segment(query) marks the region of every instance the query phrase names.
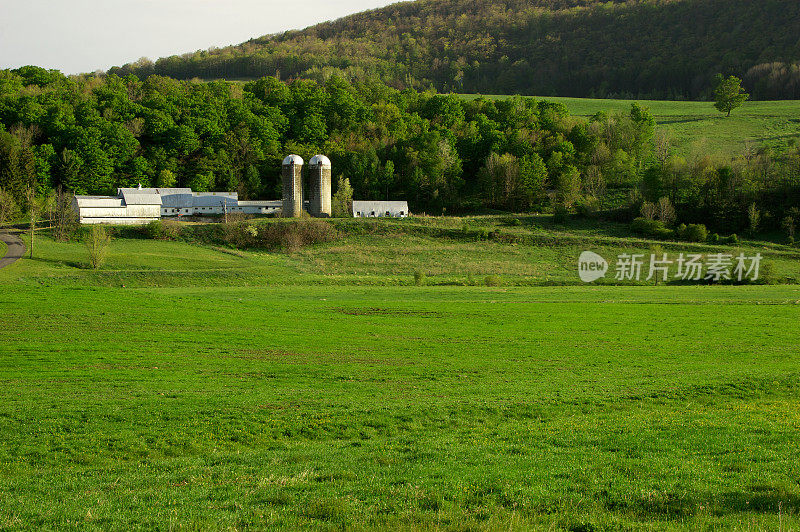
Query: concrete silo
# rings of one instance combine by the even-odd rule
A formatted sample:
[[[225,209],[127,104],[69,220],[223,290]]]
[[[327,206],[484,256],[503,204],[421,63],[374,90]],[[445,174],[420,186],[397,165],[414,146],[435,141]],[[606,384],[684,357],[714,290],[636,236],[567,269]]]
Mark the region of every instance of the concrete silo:
[[[330,217],[332,212],[331,207],[331,161],[324,155],[315,155],[309,162],[309,211],[312,216],[319,217]]]
[[[303,204],[302,169],[304,162],[300,156],[292,154],[288,156],[283,160],[282,167],[282,184],[283,194],[282,203],[283,217],[298,217],[302,214]]]

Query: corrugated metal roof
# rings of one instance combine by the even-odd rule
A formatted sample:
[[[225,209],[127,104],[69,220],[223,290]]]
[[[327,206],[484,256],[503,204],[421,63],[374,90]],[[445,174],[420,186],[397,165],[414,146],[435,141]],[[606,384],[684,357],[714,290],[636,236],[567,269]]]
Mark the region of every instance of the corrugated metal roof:
[[[178,208],[190,208],[193,204],[193,196],[191,192],[187,193],[181,193],[177,192],[175,193],[163,194],[161,195],[163,207]],[[177,191],[181,189],[173,189]]]
[[[161,205],[162,203],[160,194],[154,193],[147,193],[137,189],[121,189],[122,197],[126,205]]]
[[[107,196],[75,196],[76,202],[79,208],[118,207],[124,207],[122,198]]]
[[[230,207],[237,205],[237,198],[235,197],[220,195],[196,195],[192,196],[191,205],[197,207],[221,206],[224,204]]]
[[[249,201],[238,201],[238,205],[241,206],[266,207],[274,208],[278,208],[282,207],[282,200],[271,200]]]

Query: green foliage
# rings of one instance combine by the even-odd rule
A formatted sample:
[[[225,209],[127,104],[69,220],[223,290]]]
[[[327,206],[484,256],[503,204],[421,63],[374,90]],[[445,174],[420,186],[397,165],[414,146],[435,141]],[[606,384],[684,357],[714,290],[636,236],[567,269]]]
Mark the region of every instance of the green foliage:
[[[648,237],[660,239],[669,239],[673,237],[675,233],[666,227],[663,222],[659,220],[649,219],[642,217],[637,217],[631,224],[631,231],[637,234]]]
[[[754,0],[661,1],[583,0],[505,0],[499,5],[489,0],[423,0],[369,11],[297,31],[264,36],[239,45],[125,65],[109,72],[122,76],[131,73],[143,78],[153,74],[183,79],[252,79],[278,73],[285,79],[305,78],[319,81],[339,76],[354,81],[389,84],[394,87],[488,94],[512,94],[681,99],[697,99],[708,94],[716,71],[741,72],[759,99],[800,99],[796,21],[800,16],[800,9],[794,1],[765,2]],[[427,118],[437,115],[444,126],[459,120],[459,109],[443,96],[420,108]],[[322,130],[319,112],[303,116],[298,126]],[[265,83],[258,89],[274,97],[274,87]]]
[[[337,182],[336,191],[333,195],[331,200],[332,216],[339,218],[352,217],[352,211],[353,191],[349,179],[339,175]]]
[[[0,188],[0,224],[4,224],[16,220],[20,213],[20,209],[13,195],[10,193]]]
[[[86,232],[84,239],[84,244],[88,253],[88,261],[91,268],[97,270],[105,263],[110,239],[110,235],[107,229],[103,225],[96,224],[90,226]]]
[[[703,224],[689,224],[685,226],[682,224],[678,229],[676,233],[679,239],[689,242],[706,242],[709,237],[707,227]]]
[[[419,270],[415,270],[413,277],[414,279],[414,283],[416,286],[420,286],[424,285],[426,281],[426,277],[425,273]]]
[[[745,93],[741,85],[741,79],[734,76],[730,76],[725,79],[720,73],[716,79],[716,86],[714,90],[715,108],[729,116],[733,110],[739,107],[749,98],[749,94]]]

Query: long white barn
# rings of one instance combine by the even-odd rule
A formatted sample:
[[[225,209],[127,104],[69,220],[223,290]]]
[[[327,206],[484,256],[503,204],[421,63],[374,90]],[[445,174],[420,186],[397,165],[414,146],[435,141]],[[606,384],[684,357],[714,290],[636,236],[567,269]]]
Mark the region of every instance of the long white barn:
[[[79,216],[80,223],[87,224],[103,223],[108,224],[145,224],[163,217],[171,217],[217,215],[228,213],[263,214],[271,214],[281,209],[281,201],[239,201],[237,192],[194,192],[189,188],[119,188],[117,196],[76,196],[72,204]]]

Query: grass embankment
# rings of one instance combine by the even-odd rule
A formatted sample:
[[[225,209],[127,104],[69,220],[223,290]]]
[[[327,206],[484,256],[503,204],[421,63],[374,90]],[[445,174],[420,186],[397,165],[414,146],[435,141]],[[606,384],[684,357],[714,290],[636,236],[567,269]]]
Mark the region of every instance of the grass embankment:
[[[796,330],[800,309],[799,286],[510,286],[528,279],[574,279],[577,254],[589,243],[605,243],[609,251],[647,249],[649,242],[623,238],[623,226],[590,223],[557,229],[535,216],[516,226],[497,216],[463,219],[360,220],[341,222],[342,239],[287,254],[235,250],[188,243],[116,238],[106,265],[99,273],[86,269],[83,246],[37,238],[37,260],[21,260],[0,272],[0,528],[193,529],[269,528],[564,529],[568,530],[725,529],[774,530],[800,526],[797,432],[800,428],[800,358]],[[767,252],[786,273],[798,270],[797,252],[783,246],[747,242],[742,248]],[[463,286],[470,270],[475,277],[502,272],[503,287]],[[519,241],[474,240],[472,228],[519,235]],[[416,268],[426,269],[429,282],[451,286],[407,286]]]
[[[339,284],[348,285],[413,285],[415,271],[425,274],[427,284],[450,285],[484,284],[488,276],[503,285],[580,284],[577,274],[577,260],[583,250],[592,250],[604,256],[611,265],[620,253],[640,253],[649,256],[652,246],[659,245],[674,258],[679,253],[744,253],[749,256],[759,253],[772,265],[771,282],[796,282],[800,277],[800,250],[783,245],[756,241],[724,246],[675,242],[658,242],[631,237],[627,225],[589,220],[572,220],[568,226],[554,224],[550,215],[480,216],[460,218],[412,218],[401,220],[333,220],[338,235],[333,241],[282,253],[231,249],[222,241],[220,226],[194,226],[189,236],[205,245],[179,241],[157,241],[140,238],[115,238],[111,243],[107,262],[99,272],[88,269],[86,251],[80,243],[57,243],[43,235],[37,239],[37,257],[32,261],[19,262],[0,275],[0,283],[31,283],[51,285],[160,286]],[[285,223],[281,220],[256,220],[252,224],[269,226]],[[612,270],[605,282],[614,282]],[[126,229],[124,234],[136,236],[134,231]]]
[[[562,102],[572,114],[588,117],[600,111],[615,111],[626,113],[630,111],[631,103],[637,101],[651,110],[659,125],[669,131],[676,153],[685,156],[719,155],[725,157],[741,155],[749,144],[756,149],[763,144],[783,150],[792,143],[797,143],[800,138],[800,101],[761,101],[747,102],[729,117],[717,111],[711,102],[639,100],[621,100],[544,97],[539,99]],[[510,96],[485,96],[494,99],[504,99]],[[475,98],[477,95],[463,95],[467,98]]]

